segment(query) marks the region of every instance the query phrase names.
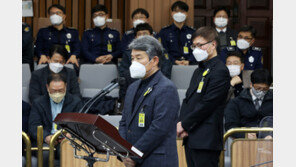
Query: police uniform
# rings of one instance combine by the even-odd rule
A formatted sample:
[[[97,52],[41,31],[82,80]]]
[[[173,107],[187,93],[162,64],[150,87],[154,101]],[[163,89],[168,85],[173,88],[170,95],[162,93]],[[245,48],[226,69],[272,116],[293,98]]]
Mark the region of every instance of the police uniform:
[[[84,31],[82,41],[82,47],[83,55],[87,62],[95,63],[96,58],[100,56],[111,54],[113,57],[112,61],[118,60],[117,59],[121,53],[120,48],[120,35],[118,31],[107,27],[103,28],[105,29],[101,29],[98,27]]]
[[[29,25],[25,23],[22,23],[22,63],[28,63],[30,66],[31,70],[33,70],[33,46],[32,31]]]
[[[72,55],[76,55],[77,59],[79,57],[81,48],[80,47],[79,34],[77,30],[73,28],[65,27],[65,26],[60,30],[58,30],[52,26],[48,26],[50,27],[40,29],[37,35],[36,46],[36,51],[38,58],[39,56],[44,55],[48,56],[50,47],[55,44],[64,45],[67,50],[69,54],[68,53],[69,58]]]
[[[220,59],[225,63],[226,63],[227,53],[230,52],[237,51],[241,52],[241,53],[244,57],[244,70],[253,70],[258,69],[263,67],[262,63],[263,59],[262,55],[261,48],[257,47],[250,47],[245,55],[238,47],[225,47],[227,48],[223,49],[219,56]]]
[[[121,51],[124,51],[128,50],[128,46],[133,40],[133,38],[134,40],[136,36],[135,32],[135,28],[133,28],[125,32],[122,38],[121,43]],[[153,32],[153,36],[157,38],[158,38],[158,36],[156,32]]]
[[[220,52],[225,48],[229,46],[236,46],[237,36],[237,32],[234,30],[227,27],[228,28],[226,28],[222,30],[220,30],[216,28],[217,34],[218,32],[219,41],[219,45],[217,47],[217,51]]]
[[[160,30],[159,35],[161,42],[164,48],[168,51],[169,57],[172,63],[175,64],[175,60],[189,60],[190,64],[194,64],[197,62],[196,61],[192,53],[191,47],[192,43],[191,39],[192,35],[195,31],[196,30],[192,28],[185,25],[180,29],[174,24],[165,27]]]

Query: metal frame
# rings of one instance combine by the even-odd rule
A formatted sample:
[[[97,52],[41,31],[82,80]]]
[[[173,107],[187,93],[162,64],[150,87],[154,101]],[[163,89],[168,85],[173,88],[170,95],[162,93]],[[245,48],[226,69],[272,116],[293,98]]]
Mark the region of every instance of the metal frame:
[[[28,135],[24,132],[22,132],[22,138],[25,142],[26,146],[26,167],[31,167],[32,162],[31,161],[31,156],[32,158],[31,153],[31,141]]]
[[[233,134],[236,133],[249,133],[264,132],[273,131],[273,128],[259,128],[255,127],[249,128],[244,127],[240,128],[233,128],[229,130],[224,134],[223,139],[223,148],[224,148],[221,153],[220,156],[219,165],[220,167],[224,167],[225,159],[224,161],[225,156],[224,151],[225,153],[225,143],[228,138]]]

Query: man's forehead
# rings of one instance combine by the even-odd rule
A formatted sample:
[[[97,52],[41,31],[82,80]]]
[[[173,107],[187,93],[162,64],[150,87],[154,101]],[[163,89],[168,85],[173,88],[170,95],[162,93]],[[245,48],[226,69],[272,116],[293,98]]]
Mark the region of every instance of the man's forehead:
[[[245,31],[241,31],[241,33],[240,31],[238,35],[248,36],[252,36],[251,32]]]
[[[194,45],[195,44],[199,44],[207,42],[203,37],[199,36],[197,37],[193,40]]]
[[[60,11],[63,12],[62,10],[56,7],[52,7],[50,10],[50,12],[56,11]]]

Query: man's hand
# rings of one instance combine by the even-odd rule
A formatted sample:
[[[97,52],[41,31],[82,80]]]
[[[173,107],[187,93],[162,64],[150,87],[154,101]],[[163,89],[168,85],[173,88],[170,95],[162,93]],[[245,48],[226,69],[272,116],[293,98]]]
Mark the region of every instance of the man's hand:
[[[256,134],[257,133],[248,133],[248,139],[257,139]]]
[[[114,57],[110,54],[108,55],[106,55],[106,59],[105,63],[106,63],[110,62],[113,58]]]
[[[96,58],[96,63],[103,63],[104,64],[106,60],[106,56],[98,56],[100,57]]]
[[[71,55],[71,56],[66,63],[66,64],[73,63],[71,64],[76,64],[78,68],[79,66],[78,61],[76,57],[76,55]]]
[[[242,83],[242,81],[240,77],[238,76],[234,76],[231,80],[230,82],[231,86],[234,86],[238,84]]]
[[[178,60],[177,60],[174,62],[178,65],[183,65],[183,62]]]
[[[274,138],[270,135],[269,135],[264,138],[265,139],[272,139]]]
[[[122,158],[123,164],[124,162],[125,167],[135,167],[136,163],[136,162],[129,158]]]
[[[186,137],[186,134],[188,137],[188,134],[184,129],[181,124],[181,122],[178,122],[177,125],[177,137],[183,137],[181,138]],[[186,133],[183,133],[184,132]]]
[[[53,135],[48,135],[50,136],[46,136],[45,139],[45,144],[46,142],[49,146],[50,142],[50,141]]]
[[[182,60],[182,65],[188,66],[189,65],[189,61],[187,60]]]
[[[41,55],[40,58],[38,65],[40,64],[44,64],[49,63],[49,61],[47,57],[45,56],[47,55]]]
[[[183,138],[187,137],[188,135],[189,134],[185,131],[181,133],[180,137]]]

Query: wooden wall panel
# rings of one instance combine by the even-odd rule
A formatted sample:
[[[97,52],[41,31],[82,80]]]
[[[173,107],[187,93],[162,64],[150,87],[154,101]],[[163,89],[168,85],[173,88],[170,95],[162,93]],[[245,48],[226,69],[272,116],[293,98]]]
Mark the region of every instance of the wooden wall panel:
[[[115,19],[121,19],[123,23],[125,18],[124,14],[125,10],[124,8],[125,4],[125,0],[33,0],[33,11],[34,17],[22,17],[22,21],[30,25],[33,30],[34,25],[33,18],[41,18],[48,17],[47,10],[52,4],[59,4],[65,7],[66,11],[66,21],[65,25],[68,27],[72,27],[78,29],[80,37],[81,39],[84,30],[88,29],[93,27],[91,16],[91,9],[98,4],[102,4],[106,6],[109,11],[110,18]],[[122,30],[124,30],[124,23],[122,26]]]

